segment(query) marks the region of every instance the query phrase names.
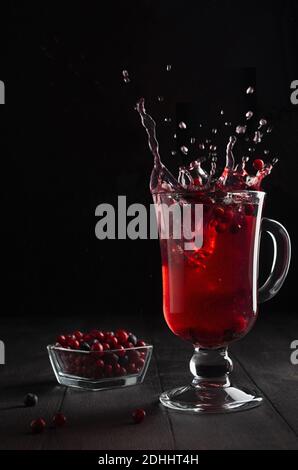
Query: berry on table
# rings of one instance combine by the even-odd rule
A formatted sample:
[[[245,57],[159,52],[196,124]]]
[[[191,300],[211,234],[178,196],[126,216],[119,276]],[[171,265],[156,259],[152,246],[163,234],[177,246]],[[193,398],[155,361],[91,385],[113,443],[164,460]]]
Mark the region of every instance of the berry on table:
[[[61,412],[57,412],[53,417],[53,424],[57,427],[61,427],[65,425],[67,421],[67,419],[63,413]]]
[[[138,424],[142,422],[145,418],[146,417],[146,413],[145,410],[141,409],[137,409],[133,411],[132,416],[135,423]]]
[[[46,426],[46,423],[44,419],[42,418],[38,418],[38,419],[31,421],[30,428],[31,426],[31,431],[35,434],[42,433],[44,430]]]
[[[38,401],[38,397],[37,395],[32,393],[28,393],[24,398],[24,405],[28,407],[32,407],[37,405]]]
[[[258,171],[259,171],[263,170],[264,166],[264,163],[262,159],[255,159],[253,162],[253,167]]]

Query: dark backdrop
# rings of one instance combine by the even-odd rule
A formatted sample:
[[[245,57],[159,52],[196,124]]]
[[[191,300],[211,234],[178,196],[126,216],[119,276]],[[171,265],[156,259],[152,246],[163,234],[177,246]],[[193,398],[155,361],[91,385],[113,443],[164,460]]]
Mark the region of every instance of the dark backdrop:
[[[6,272],[10,285],[8,293],[17,306],[9,309],[10,314],[54,315],[93,312],[104,316],[108,311],[144,315],[144,319],[160,317],[161,313],[161,288],[159,242],[140,240],[100,241],[95,238],[95,207],[102,202],[115,203],[117,195],[127,195],[129,202],[139,202],[148,205],[151,201],[148,184],[152,163],[144,133],[133,107],[135,98],[144,94],[151,112],[158,118],[164,160],[169,161],[168,134],[174,132],[175,124],[166,129],[162,123],[163,116],[175,109],[175,102],[196,102],[195,108],[187,104],[176,109],[201,116],[210,127],[216,113],[223,106],[232,120],[246,105],[242,92],[248,81],[256,82],[257,95],[252,104],[257,114],[271,117],[275,128],[269,145],[273,156],[279,156],[280,162],[264,185],[268,195],[266,215],[283,222],[292,236],[294,256],[290,274],[280,294],[265,307],[265,311],[293,310],[297,273],[296,261],[297,173],[297,108],[290,103],[290,82],[298,78],[297,1],[173,1],[132,0],[119,2],[109,1],[109,8],[101,2],[61,3],[57,7],[51,2],[12,4],[8,26],[9,58],[0,78],[6,81],[7,102],[5,114],[9,129],[8,160],[13,163],[12,183],[3,174],[4,208],[9,221],[1,228],[15,243],[18,256],[13,251],[6,253],[8,257]],[[121,75],[123,68],[129,71],[132,83],[124,85]],[[166,74],[165,65],[172,64],[172,74]],[[155,98],[162,94],[166,100],[161,104]],[[11,231],[17,218],[17,231]]]

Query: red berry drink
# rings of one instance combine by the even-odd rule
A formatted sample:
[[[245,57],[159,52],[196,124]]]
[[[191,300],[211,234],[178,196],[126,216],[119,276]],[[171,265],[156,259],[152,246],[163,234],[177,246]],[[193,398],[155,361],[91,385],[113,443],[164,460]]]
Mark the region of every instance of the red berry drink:
[[[253,324],[257,314],[257,300],[252,293],[256,291],[252,285],[257,282],[253,259],[255,249],[254,245],[259,242],[256,236],[256,226],[259,222],[263,195],[259,193],[254,194],[254,201],[241,201],[241,193],[236,193],[238,201],[227,204],[214,199],[204,203],[203,229],[203,244],[201,248],[193,250],[186,250],[183,241],[170,238],[161,240],[164,315],[168,325],[175,334],[203,348],[217,348],[227,344],[245,334]],[[166,199],[161,194],[154,197],[157,204]],[[197,203],[201,203],[199,197]]]

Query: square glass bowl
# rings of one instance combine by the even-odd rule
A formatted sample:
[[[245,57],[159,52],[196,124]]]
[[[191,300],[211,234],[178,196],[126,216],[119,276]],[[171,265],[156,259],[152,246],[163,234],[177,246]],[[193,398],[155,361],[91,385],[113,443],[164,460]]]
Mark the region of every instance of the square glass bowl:
[[[47,348],[51,364],[57,380],[62,385],[83,389],[96,391],[118,387],[123,387],[142,383],[148,368],[152,353],[153,346],[151,345],[129,348],[110,350],[102,352],[94,351],[87,351],[67,349],[59,346],[52,345],[48,345]]]

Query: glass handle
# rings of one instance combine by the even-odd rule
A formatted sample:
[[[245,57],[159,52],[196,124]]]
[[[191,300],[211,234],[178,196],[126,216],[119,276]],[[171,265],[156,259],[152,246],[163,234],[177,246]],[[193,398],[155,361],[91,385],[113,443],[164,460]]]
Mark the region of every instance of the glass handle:
[[[258,300],[260,304],[274,297],[280,289],[287,275],[290,263],[291,255],[291,244],[289,235],[285,228],[278,222],[274,220],[266,218],[262,218],[261,231],[269,233],[273,241],[274,251],[273,261],[270,274],[267,280],[258,290]]]

